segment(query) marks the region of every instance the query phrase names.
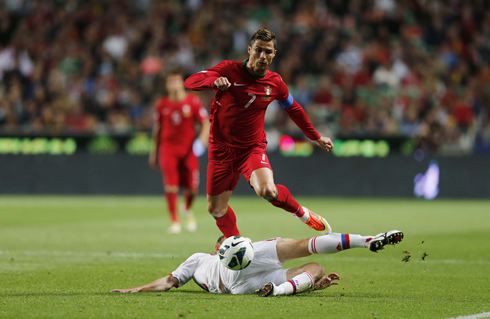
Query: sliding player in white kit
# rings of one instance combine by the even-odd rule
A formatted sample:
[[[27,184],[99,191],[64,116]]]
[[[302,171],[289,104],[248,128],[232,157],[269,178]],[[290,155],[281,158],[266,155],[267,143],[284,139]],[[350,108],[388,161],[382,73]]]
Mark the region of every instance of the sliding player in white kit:
[[[304,292],[311,289],[315,290],[324,289],[337,283],[332,281],[341,279],[336,273],[331,273],[325,276],[325,272],[322,266],[316,263],[309,263],[295,268],[285,269],[280,269],[285,261],[308,256],[312,254],[331,254],[351,248],[367,248],[375,252],[382,250],[384,246],[398,244],[403,238],[403,232],[396,230],[385,233],[381,233],[375,236],[365,236],[349,234],[332,233],[308,239],[299,240],[276,238],[253,243],[254,251],[254,257],[252,263],[245,269],[238,271],[234,271],[227,268],[221,263],[217,254],[220,246],[225,238],[221,236],[215,246],[216,255],[197,253],[191,256],[174,271],[169,275],[146,285],[130,289],[116,289],[111,292],[133,293],[138,292],[167,291],[173,287],[180,288],[192,279],[203,289],[212,293],[250,294],[255,292],[260,296],[271,296],[286,295]]]

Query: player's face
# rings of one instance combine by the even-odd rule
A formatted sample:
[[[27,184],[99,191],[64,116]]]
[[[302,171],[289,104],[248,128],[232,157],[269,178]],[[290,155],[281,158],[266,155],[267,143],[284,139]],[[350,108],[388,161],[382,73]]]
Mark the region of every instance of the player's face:
[[[184,84],[183,77],[180,75],[170,75],[167,77],[166,84],[166,88],[169,93],[173,92],[177,92],[183,90],[184,88]]]
[[[254,70],[259,71],[264,71],[260,73],[265,73],[272,61],[277,51],[274,48],[274,42],[272,41],[267,42],[262,40],[256,40],[252,46],[248,46],[249,60],[251,63]]]

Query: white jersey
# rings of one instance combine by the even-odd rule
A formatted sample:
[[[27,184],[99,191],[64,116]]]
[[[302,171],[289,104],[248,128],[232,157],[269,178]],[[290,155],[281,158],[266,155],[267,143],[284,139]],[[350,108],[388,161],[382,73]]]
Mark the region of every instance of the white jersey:
[[[276,242],[278,238],[269,240],[253,243],[254,251],[254,258],[252,262],[246,269],[239,271],[234,271],[227,268],[220,262],[218,255],[213,255],[202,253],[196,253],[191,256],[174,271],[170,274],[178,280],[178,288],[183,286],[192,278],[200,287],[209,292],[214,293],[222,293],[219,288],[219,283],[220,277],[223,284],[225,293],[240,294],[252,293],[257,289],[261,288],[264,284],[271,281],[276,284],[280,284],[287,281],[286,273],[288,269],[279,269],[283,265],[277,257]]]
[[[178,288],[186,284],[192,278],[200,287],[209,292],[216,293],[221,293],[219,286],[219,281],[221,269],[224,267],[220,261],[218,255],[213,255],[202,253],[196,253],[192,255],[173,272],[170,274],[178,280]]]

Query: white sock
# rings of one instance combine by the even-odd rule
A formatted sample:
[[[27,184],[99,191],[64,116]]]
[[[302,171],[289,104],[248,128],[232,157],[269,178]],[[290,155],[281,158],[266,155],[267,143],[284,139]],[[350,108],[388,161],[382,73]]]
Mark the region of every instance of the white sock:
[[[307,222],[308,222],[310,214],[309,216],[309,210],[305,207],[299,207],[298,210],[298,212],[300,208],[302,208],[304,213],[304,215],[300,217],[299,216],[295,214],[296,217],[306,223]]]
[[[308,247],[310,253],[315,254],[332,254],[346,249],[353,248],[359,248],[366,247],[365,243],[372,239],[372,236],[363,236],[355,234],[349,234],[331,233],[321,236],[315,237],[310,239]]]
[[[299,293],[306,291],[313,287],[315,282],[313,276],[307,271],[306,271],[294,277],[290,280],[280,285],[275,287],[274,292],[274,296],[281,295],[288,295],[292,294]]]

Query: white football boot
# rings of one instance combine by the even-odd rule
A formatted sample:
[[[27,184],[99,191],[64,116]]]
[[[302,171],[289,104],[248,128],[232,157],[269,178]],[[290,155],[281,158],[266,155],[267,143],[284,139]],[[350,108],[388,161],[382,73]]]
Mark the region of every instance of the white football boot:
[[[195,232],[197,229],[197,220],[196,220],[192,211],[193,210],[186,210],[184,204],[181,204],[180,207],[180,211],[182,215],[184,218],[185,225],[187,230],[190,232]]]
[[[168,229],[168,232],[171,234],[180,234],[181,230],[181,224],[178,222],[174,222],[176,223],[171,223],[171,224]]]
[[[365,243],[365,247],[369,249],[374,252],[376,252],[383,249],[385,245],[393,245],[397,244],[401,242],[404,236],[403,232],[402,232],[398,230],[393,230],[388,232],[379,234],[374,237],[369,241]]]

